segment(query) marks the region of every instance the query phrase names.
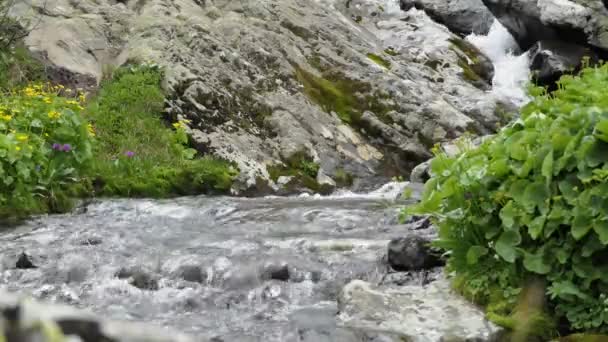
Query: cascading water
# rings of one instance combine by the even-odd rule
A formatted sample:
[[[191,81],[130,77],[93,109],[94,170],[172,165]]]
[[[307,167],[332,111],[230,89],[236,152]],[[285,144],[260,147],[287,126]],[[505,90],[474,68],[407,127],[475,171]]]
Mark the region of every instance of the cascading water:
[[[530,78],[529,56],[527,52],[519,55],[515,54],[519,49],[514,39],[505,27],[496,19],[487,35],[480,35],[472,34],[466,38],[481,50],[485,54],[490,58],[494,65],[495,71],[493,82],[492,93],[501,99],[512,103],[518,106],[521,106],[529,101],[526,91],[526,86]]]
[[[404,183],[390,183],[376,191],[365,194],[342,192],[330,196],[270,197],[261,199],[215,198],[198,197],[159,201],[145,200],[101,200],[89,205],[86,210],[70,214],[36,218],[17,228],[0,234],[0,287],[30,294],[37,298],[71,304],[116,319],[144,321],[171,327],[203,337],[221,337],[216,341],[315,341],[349,341],[368,341],[363,338],[344,337],[335,321],[337,291],[351,279],[363,279],[375,283],[386,281],[384,266],[379,262],[390,239],[403,236],[408,229],[396,220],[402,203],[395,200],[403,191]],[[529,76],[527,55],[516,56],[512,37],[496,22],[487,36],[467,37],[495,62],[494,94],[519,105],[526,101],[524,86]],[[23,252],[28,253],[37,269],[15,269],[16,258]],[[420,274],[403,273],[398,283],[421,282]],[[383,40],[400,39],[396,33],[392,32],[387,28],[378,31]],[[384,0],[385,10],[399,13],[398,1]],[[318,331],[317,337],[302,338],[303,330]],[[433,235],[432,229],[416,230],[417,235]]]

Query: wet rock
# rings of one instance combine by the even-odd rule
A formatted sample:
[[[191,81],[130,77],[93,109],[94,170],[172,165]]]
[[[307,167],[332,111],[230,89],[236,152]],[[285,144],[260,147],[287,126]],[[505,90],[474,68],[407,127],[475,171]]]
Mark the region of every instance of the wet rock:
[[[608,23],[605,19],[608,11],[601,0],[572,0],[568,1],[554,0],[539,1],[533,0],[483,0],[484,3],[501,23],[509,30],[523,50],[531,48],[536,42],[546,40],[556,40],[583,45],[590,45],[608,51],[608,37],[604,34],[608,29]]]
[[[265,280],[269,280],[271,279],[283,281],[288,281],[290,278],[290,271],[288,266],[285,262],[280,264],[270,264],[264,265],[263,269],[261,273],[261,278]]]
[[[157,279],[141,268],[136,267],[132,268],[122,268],[114,275],[120,279],[128,279],[130,284],[133,286],[143,290],[151,290],[155,291],[159,288]]]
[[[580,69],[582,65],[582,61],[584,57],[589,57],[590,66],[596,64],[599,58],[594,51],[584,46],[557,41],[539,41],[530,49],[531,69],[535,74],[535,79],[537,84],[543,86],[548,86],[551,90],[556,89],[557,86],[555,82],[563,75],[567,73],[577,73]]]
[[[435,267],[440,266],[444,264],[439,254],[431,249],[430,245],[431,241],[422,237],[413,235],[407,237],[391,240],[388,246],[388,263],[395,271],[408,271],[429,269]]]
[[[435,21],[448,27],[451,31],[461,35],[468,35],[472,33],[483,35],[487,34],[492,24],[494,17],[481,0],[400,0],[400,4],[402,9],[407,11],[413,7],[423,10]]]
[[[29,256],[24,252],[19,256],[15,266],[18,269],[34,269],[38,267],[36,266],[35,266],[31,260],[31,257]]]
[[[176,272],[179,277],[187,281],[193,282],[202,283],[207,280],[207,275],[206,271],[199,266],[193,265],[183,265],[178,268]]]
[[[431,228],[432,224],[431,220],[429,216],[413,216],[408,223],[411,225],[411,229],[414,230],[422,230],[426,229]]]
[[[87,238],[79,242],[81,243],[78,244],[85,246],[96,246],[102,244],[102,239],[98,237],[89,237],[91,238]]]
[[[485,319],[485,313],[453,292],[448,281],[444,277],[425,286],[409,285],[395,288],[389,287],[376,287],[366,282],[359,280],[352,281],[343,288],[338,299],[338,306],[340,311],[338,318],[339,325],[346,326],[363,330],[386,331],[406,335],[405,340],[413,342],[472,341],[495,341],[498,337],[501,329]]]
[[[422,183],[426,183],[430,178],[431,177],[430,172],[430,161],[425,162],[415,166],[410,175],[410,180],[411,182]]]

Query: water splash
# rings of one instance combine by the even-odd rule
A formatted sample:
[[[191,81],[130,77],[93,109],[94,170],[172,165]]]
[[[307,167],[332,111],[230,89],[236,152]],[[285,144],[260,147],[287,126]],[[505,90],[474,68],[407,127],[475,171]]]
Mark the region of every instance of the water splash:
[[[519,48],[515,40],[505,27],[496,19],[487,35],[481,35],[471,34],[466,39],[479,48],[485,54],[490,58],[494,65],[495,73],[492,83],[493,87],[492,91],[499,99],[508,101],[518,106],[522,106],[528,102],[529,98],[526,92],[526,87],[530,78],[529,54],[527,52],[522,54],[517,54]]]

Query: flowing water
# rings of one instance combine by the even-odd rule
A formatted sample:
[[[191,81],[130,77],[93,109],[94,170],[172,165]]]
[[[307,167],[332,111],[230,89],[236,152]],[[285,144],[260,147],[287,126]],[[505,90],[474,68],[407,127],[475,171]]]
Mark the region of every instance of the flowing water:
[[[485,54],[490,58],[494,65],[495,69],[492,92],[499,98],[512,103],[519,107],[530,101],[525,90],[530,78],[529,53],[517,54],[519,47],[514,39],[503,25],[496,19],[487,35],[478,35],[472,34],[466,38],[475,45]]]
[[[243,199],[223,197],[215,198],[200,197],[161,201],[139,200],[104,200],[88,205],[85,212],[39,218],[0,236],[0,244],[3,248],[0,265],[0,284],[8,290],[26,292],[37,298],[66,303],[88,309],[114,319],[147,321],[206,337],[220,336],[227,341],[291,341],[290,336],[305,327],[312,329],[335,329],[336,295],[340,288],[351,279],[364,279],[379,284],[386,272],[380,261],[390,239],[407,235],[408,226],[399,224],[397,218],[400,206],[395,200],[403,189],[404,183],[390,183],[378,191],[363,195],[344,193],[328,197],[310,196],[304,197]],[[36,269],[15,269],[15,262],[22,251],[31,256]],[[120,275],[134,269],[139,273],[141,290]],[[401,281],[422,281],[416,275],[406,276]],[[433,234],[428,229],[416,234]]]
[[[381,261],[389,240],[409,234],[432,235],[431,229],[413,230],[410,225],[399,224],[398,213],[404,202],[399,200],[404,183],[391,183],[374,192],[362,194],[344,192],[329,196],[270,197],[253,199],[193,197],[170,200],[98,200],[71,214],[40,217],[0,234],[0,287],[32,295],[37,298],[64,303],[88,309],[111,319],[145,321],[220,341],[363,341],[367,339],[352,335],[340,335],[335,319],[337,293],[350,279],[362,279],[374,283],[390,282],[409,283],[423,282],[426,276],[405,273],[393,278],[386,276],[386,267]],[[514,42],[503,27],[496,23],[488,35],[467,37],[495,62],[494,94],[519,104],[527,100],[523,87],[529,76],[527,55],[514,56]],[[36,269],[15,269],[16,260],[22,252],[29,254]],[[386,8],[397,9],[397,1],[388,0]],[[309,338],[303,338],[303,331],[317,331]]]

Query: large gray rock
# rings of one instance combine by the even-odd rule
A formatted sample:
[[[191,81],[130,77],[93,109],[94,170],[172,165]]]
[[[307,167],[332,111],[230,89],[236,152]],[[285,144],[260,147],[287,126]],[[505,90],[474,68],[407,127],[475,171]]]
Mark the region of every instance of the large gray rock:
[[[6,336],[8,341],[32,342],[59,341],[64,337],[75,338],[80,341],[114,341],[119,342],[123,341],[176,342],[185,342],[204,341],[180,333],[151,325],[130,323],[112,322],[96,316],[88,312],[77,310],[71,307],[54,304],[43,304],[0,290],[0,337]]]
[[[539,41],[530,49],[531,65],[531,69],[535,74],[535,82],[540,85],[547,86],[551,89],[557,89],[555,82],[564,74],[569,73],[577,73],[581,68],[585,57],[589,58],[588,63],[592,65],[596,64],[599,59],[595,52],[585,46],[557,41]]]
[[[46,0],[18,2],[10,14],[18,18],[37,12],[41,16],[24,43],[56,73],[56,78],[76,86],[93,87],[101,79],[105,67],[131,61],[153,61],[165,67],[166,75],[164,86],[168,93],[167,112],[172,119],[188,119],[192,121],[187,130],[199,151],[234,161],[242,171],[234,190],[241,193],[267,191],[279,188],[269,184],[268,166],[284,164],[299,152],[310,156],[327,177],[313,178],[313,187],[322,188],[339,174],[353,176],[355,187],[374,186],[397,174],[406,174],[417,164],[430,157],[429,148],[433,143],[453,139],[466,131],[491,132],[499,121],[496,98],[479,88],[475,67],[482,56],[465,56],[453,42],[457,37],[420,11],[401,12],[397,0],[330,0],[308,1],[286,0],[149,0],[145,1],[83,0],[57,0],[45,8]]]
[[[527,50],[535,43],[542,40],[559,40],[579,44],[589,44],[601,49],[608,50],[608,10],[602,0],[483,0],[484,3],[501,23],[510,31],[523,50]]]
[[[440,266],[444,264],[439,253],[431,248],[431,241],[423,237],[412,235],[402,238],[394,239],[389,242],[387,250],[387,260],[389,265],[396,271],[415,271],[424,270]]]
[[[474,341],[497,341],[501,332],[497,326],[486,320],[483,312],[451,291],[448,281],[443,277],[425,286],[409,285],[395,288],[383,287],[376,287],[366,282],[359,280],[355,280],[346,285],[341,292],[339,298],[339,322],[344,326],[356,328],[389,331],[405,335],[410,342]]]
[[[466,35],[473,33],[483,35],[488,33],[494,19],[493,15],[483,3],[482,0],[400,0],[401,7],[405,10],[409,10],[413,7],[423,10],[434,20],[444,25],[457,34]]]

